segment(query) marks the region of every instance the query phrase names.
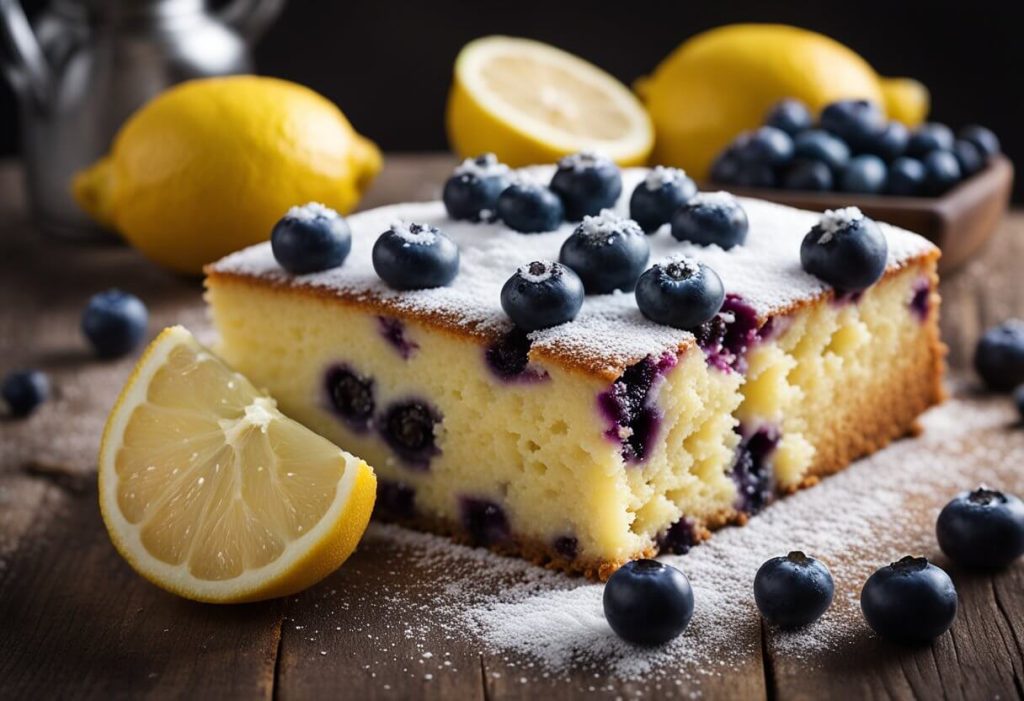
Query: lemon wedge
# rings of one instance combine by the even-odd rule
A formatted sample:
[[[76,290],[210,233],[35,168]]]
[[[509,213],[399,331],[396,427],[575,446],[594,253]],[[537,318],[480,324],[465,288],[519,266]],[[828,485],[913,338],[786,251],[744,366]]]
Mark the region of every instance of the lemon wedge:
[[[570,153],[589,150],[602,153],[622,165],[644,164],[653,146],[654,130],[646,111],[630,90],[610,75],[578,57],[537,41],[492,35],[469,42],[456,58],[454,81],[448,100],[447,127],[451,145],[464,158],[493,151],[501,161],[513,167],[550,162]]]
[[[140,575],[168,591],[198,601],[227,603],[261,600],[291,594],[311,586],[339,567],[351,555],[366,528],[375,500],[376,479],[370,466],[280,413],[273,400],[199,344],[187,330],[177,325],[162,332],[142,356],[108,418],[99,453],[99,494],[102,517],[117,550]]]

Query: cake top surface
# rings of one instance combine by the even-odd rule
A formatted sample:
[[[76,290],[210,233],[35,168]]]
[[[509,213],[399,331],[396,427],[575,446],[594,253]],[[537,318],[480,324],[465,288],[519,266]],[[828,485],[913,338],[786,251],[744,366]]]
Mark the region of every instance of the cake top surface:
[[[228,256],[207,268],[210,275],[249,278],[278,287],[295,287],[378,309],[380,313],[415,320],[476,337],[495,338],[513,326],[500,305],[500,288],[517,269],[535,260],[558,260],[561,245],[580,223],[566,222],[553,232],[523,235],[497,223],[479,223],[450,220],[441,201],[389,205],[347,217],[352,233],[352,250],[342,267],[306,275],[290,275],[275,261],[269,243],[261,243]],[[748,214],[750,228],[745,244],[726,251],[717,246],[701,246],[673,239],[666,225],[649,238],[652,264],[683,254],[708,265],[720,275],[728,294],[740,296],[763,319],[834,294],[831,286],[801,269],[800,246],[805,235],[822,221],[822,214],[746,198],[737,198]],[[632,293],[587,296],[581,311],[573,322],[531,333],[531,356],[605,375],[617,376],[624,367],[646,357],[686,347],[695,341],[692,333],[651,322],[641,315]],[[388,287],[373,271],[371,249],[379,235],[397,222],[431,225],[448,235],[461,248],[460,274],[449,287],[399,292]],[[935,255],[936,247],[918,235],[880,222],[888,244],[888,271],[896,270],[922,255]],[[652,171],[637,168],[622,170],[623,190],[613,214],[628,218],[629,195]],[[537,166],[523,172],[530,179],[546,182],[554,171],[552,166]],[[612,215],[601,213],[601,224]],[[708,199],[722,196],[715,193],[706,193]],[[854,213],[841,210],[843,218]]]

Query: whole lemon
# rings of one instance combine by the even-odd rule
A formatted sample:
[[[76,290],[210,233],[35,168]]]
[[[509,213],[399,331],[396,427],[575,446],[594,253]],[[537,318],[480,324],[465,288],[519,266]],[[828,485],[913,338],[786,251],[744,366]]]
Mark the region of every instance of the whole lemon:
[[[108,155],[75,177],[72,190],[78,203],[99,222],[117,230],[130,243],[150,259],[173,270],[188,274],[200,273],[203,265],[233,251],[268,238],[274,223],[292,206],[315,200],[344,213],[351,210],[382,164],[378,147],[355,132],[343,113],[331,102],[308,88],[282,80],[251,75],[189,81],[166,91],[139,109],[121,128]]]

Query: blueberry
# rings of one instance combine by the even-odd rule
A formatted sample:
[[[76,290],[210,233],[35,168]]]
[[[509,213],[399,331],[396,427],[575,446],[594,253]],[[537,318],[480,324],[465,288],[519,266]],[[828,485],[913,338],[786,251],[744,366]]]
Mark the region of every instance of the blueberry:
[[[812,127],[812,116],[806,105],[799,100],[790,98],[782,100],[774,105],[767,114],[764,121],[765,125],[777,128],[792,136]]]
[[[560,226],[564,218],[563,202],[549,188],[535,183],[519,182],[511,185],[500,194],[497,201],[497,216],[511,229],[524,233],[532,233],[552,231]]]
[[[698,194],[676,211],[672,218],[671,225],[672,236],[680,241],[687,241],[702,245],[710,245],[715,244],[727,250],[744,243],[749,229],[749,224],[746,212],[733,196],[724,192]]]
[[[460,500],[460,504],[463,527],[471,542],[475,545],[487,546],[500,544],[507,541],[511,538],[511,532],[507,517],[503,509],[495,502],[483,499],[465,497]]]
[[[924,156],[923,163],[925,170],[925,192],[932,195],[941,195],[949,190],[961,180],[962,175],[959,163],[956,157],[951,151],[941,150],[934,150]]]
[[[869,154],[863,154],[851,158],[842,172],[839,179],[839,189],[845,192],[869,194],[881,193],[885,188],[887,176],[887,170],[884,161],[877,156]]]
[[[654,560],[644,559],[626,563],[609,578],[603,593],[603,609],[609,625],[618,636],[630,643],[652,646],[667,643],[682,634],[692,618],[694,607],[693,591],[687,577],[677,569]]]
[[[834,184],[832,171],[823,161],[803,160],[797,160],[783,174],[782,184],[785,189],[811,191],[828,191],[832,189]]]
[[[756,604],[762,615],[769,623],[785,628],[805,626],[817,620],[831,605],[834,593],[834,584],[830,571],[821,561],[795,550],[784,557],[775,557],[765,562],[758,570],[753,585]]]
[[[743,166],[732,148],[728,148],[716,157],[710,168],[710,178],[712,182],[723,184],[735,184],[735,180]]]
[[[618,166],[608,158],[589,152],[583,152],[561,159],[550,183],[551,190],[558,195],[564,204],[566,218],[572,221],[580,221],[584,216],[597,214],[603,209],[613,207],[622,192],[622,182]]]
[[[680,256],[654,265],[642,274],[636,286],[635,296],[639,309],[645,317],[657,323],[688,330],[695,329],[716,315],[724,302],[725,292],[720,278],[715,271],[705,265],[685,256]]]
[[[302,206],[292,207],[275,225],[271,233],[271,244],[273,255],[282,268],[293,274],[307,274],[341,266],[351,250],[352,240],[350,229],[345,219],[333,210],[319,203],[312,202]]]
[[[775,167],[784,165],[793,159],[794,152],[794,146],[792,138],[784,130],[771,126],[765,126],[748,133],[737,146],[736,156],[742,161],[749,164],[755,163]]]
[[[795,158],[820,161],[825,163],[836,175],[844,169],[851,156],[849,146],[840,138],[824,130],[816,129],[806,131],[797,135],[794,140],[794,152]]]
[[[325,387],[331,406],[338,415],[357,428],[364,429],[369,423],[375,410],[374,382],[372,378],[359,375],[349,367],[339,365],[331,367],[325,375]]]
[[[1024,383],[1024,320],[1010,319],[995,327],[988,329],[982,336],[977,345],[974,357],[974,367],[989,389],[997,391],[1010,391]]]
[[[943,508],[937,520],[936,531],[938,542],[943,552],[959,565],[974,568],[1004,568],[1024,554],[1024,502],[1015,496],[984,487],[980,487],[972,491],[960,493]]]
[[[879,156],[888,163],[903,155],[906,150],[909,140],[909,131],[901,122],[891,121],[884,128],[866,148],[866,152]]]
[[[685,172],[679,169],[657,166],[648,172],[647,177],[637,185],[630,198],[630,217],[637,222],[646,233],[654,233],[664,224],[668,222],[675,211],[697,193],[697,188],[693,180],[686,176]]]
[[[35,411],[37,407],[48,399],[50,395],[50,382],[48,376],[41,371],[33,369],[9,372],[4,378],[0,387],[0,396],[6,405],[9,415],[15,417],[25,417]]]
[[[861,99],[848,99],[831,103],[822,110],[819,121],[820,127],[844,140],[849,146],[856,150],[864,150],[874,142],[886,127],[886,119],[877,105],[869,101]]]
[[[872,220],[866,217],[855,206],[841,209],[825,211],[820,220],[803,239],[800,252],[803,269],[842,292],[856,292],[867,288],[881,277],[886,267],[888,249],[887,242],[878,225]]]
[[[923,193],[925,178],[925,167],[919,160],[908,157],[900,157],[893,161],[890,166],[886,186],[887,194],[899,196],[915,196]]]
[[[449,216],[455,220],[484,221],[493,221],[496,217],[497,200],[502,191],[510,185],[510,172],[508,167],[499,163],[494,153],[486,153],[471,159],[467,159],[455,169],[453,174],[445,183],[442,198]]]
[[[426,402],[410,400],[393,404],[387,408],[380,418],[378,424],[384,440],[407,465],[416,469],[426,469],[431,458],[439,453],[435,439],[435,426],[442,420],[439,412]]]
[[[582,305],[585,292],[583,284],[578,275],[570,268],[559,263],[535,261],[521,267],[505,282],[500,295],[502,308],[517,326],[524,331],[532,331],[554,326],[571,321],[577,316]]]
[[[958,603],[956,590],[947,573],[924,558],[907,557],[879,569],[865,583],[860,597],[862,611],[869,626],[881,637],[900,643],[928,643],[949,629],[956,615]]]
[[[134,350],[142,342],[148,323],[148,312],[141,300],[133,295],[114,289],[95,294],[89,301],[81,316],[81,329],[97,355],[103,358],[112,358],[122,356]]]
[[[596,217],[587,216],[561,246],[559,262],[573,270],[581,278],[586,294],[605,294],[617,290],[632,291],[640,275],[646,268],[650,253],[650,248],[643,231],[635,221],[619,217],[610,210],[604,210]]]
[[[1013,393],[1013,399],[1019,414],[1022,421],[1024,421],[1024,383],[1015,389]]]
[[[959,134],[959,138],[973,143],[987,160],[989,160],[1000,153],[1001,149],[1000,143],[998,138],[991,130],[979,125],[969,125],[960,130]]]
[[[395,290],[407,290],[433,288],[445,286],[452,282],[459,270],[460,254],[457,245],[436,227],[417,223],[408,224],[397,222],[379,236],[372,249],[372,262],[377,275]]]
[[[985,157],[980,150],[973,142],[962,139],[958,139],[954,143],[952,152],[956,158],[963,176],[967,177],[976,173],[983,169],[985,165]]]
[[[922,158],[932,151],[939,150],[950,151],[954,143],[953,133],[948,126],[940,123],[926,123],[917,127],[912,133],[907,145],[907,154],[913,157]]]
[[[741,162],[738,170],[733,179],[732,184],[738,187],[749,188],[774,188],[776,185],[775,171],[773,167],[767,164],[759,163],[745,163]]]

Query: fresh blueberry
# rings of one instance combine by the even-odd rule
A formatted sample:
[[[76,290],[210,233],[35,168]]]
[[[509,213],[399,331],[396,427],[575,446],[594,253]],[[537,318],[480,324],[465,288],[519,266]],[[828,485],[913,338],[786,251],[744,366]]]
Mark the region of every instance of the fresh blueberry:
[[[977,147],[987,161],[988,160],[999,154],[1001,150],[999,139],[991,130],[979,125],[969,125],[960,130],[958,138],[971,142]]]
[[[839,190],[846,192],[868,194],[874,194],[881,193],[885,188],[887,176],[887,169],[884,161],[877,156],[870,154],[864,154],[851,158],[839,177]]]
[[[812,116],[806,105],[799,100],[790,98],[782,100],[774,105],[767,114],[764,121],[765,125],[777,128],[792,136],[810,128],[812,124]]]
[[[765,562],[758,570],[753,585],[756,604],[765,620],[774,625],[785,628],[801,627],[816,621],[831,605],[834,593],[834,584],[830,571],[821,561],[795,550],[784,557],[775,557]]]
[[[794,149],[795,157],[799,159],[814,160],[823,162],[836,174],[840,173],[845,167],[851,157],[850,148],[843,140],[827,131],[819,129],[813,129],[798,134],[794,140]]]
[[[755,163],[775,167],[785,165],[793,158],[794,146],[792,138],[784,130],[771,126],[764,126],[746,134],[737,145],[736,155],[744,162],[750,164]]]
[[[535,183],[519,182],[511,185],[500,194],[497,201],[497,215],[507,226],[516,231],[524,233],[532,233],[552,231],[558,228],[564,219],[564,211],[562,201],[549,188]]]
[[[475,545],[484,546],[497,545],[508,541],[511,537],[511,531],[505,511],[496,503],[490,500],[466,497],[459,500],[463,527],[471,542]]]
[[[379,236],[372,249],[372,262],[377,275],[395,290],[409,290],[442,287],[452,282],[459,270],[460,254],[457,245],[436,227],[430,225],[415,223],[408,224],[397,222]]]
[[[1016,496],[984,487],[968,492],[960,493],[943,508],[937,520],[936,531],[938,542],[943,552],[959,565],[974,568],[1004,568],[1024,554],[1024,503]]]
[[[693,180],[686,176],[685,172],[680,169],[657,166],[648,172],[647,177],[637,185],[630,198],[630,217],[637,222],[646,233],[654,233],[664,224],[668,222],[675,211],[697,193],[697,188]]]
[[[385,441],[400,458],[410,467],[417,469],[427,469],[431,458],[440,452],[436,445],[435,434],[435,426],[441,422],[441,414],[432,406],[419,400],[410,400],[390,405],[378,420],[380,431]]]
[[[745,242],[749,227],[748,219],[745,211],[736,199],[728,193],[721,192],[698,194],[676,211],[672,218],[671,225],[672,236],[678,240],[703,245],[715,244],[727,250]]]
[[[821,128],[839,137],[855,150],[864,150],[874,142],[886,127],[886,121],[883,114],[877,105],[872,102],[861,99],[848,99],[831,103],[822,110],[819,122]]]
[[[1022,421],[1024,421],[1024,383],[1014,390],[1013,397],[1015,405]]]
[[[584,216],[597,214],[603,209],[613,207],[622,192],[621,175],[618,166],[608,158],[589,152],[582,152],[561,159],[550,183],[551,190],[561,199],[564,205],[566,218],[571,221],[580,221]]]
[[[848,207],[842,209],[826,211],[818,222],[803,239],[800,252],[803,269],[842,292],[856,292],[867,288],[881,277],[886,267],[888,249],[887,242],[878,225],[872,220],[864,216],[857,207]]]
[[[959,163],[956,157],[951,151],[941,150],[933,150],[923,157],[923,163],[925,170],[925,192],[931,195],[940,195],[946,192],[961,180],[962,175]]]
[[[122,356],[131,352],[140,344],[144,337],[148,323],[148,312],[141,300],[133,295],[114,289],[95,294],[89,301],[81,317],[81,329],[97,355],[103,358],[112,358]]]
[[[282,268],[293,274],[307,274],[341,266],[351,250],[352,240],[350,229],[346,221],[335,211],[319,203],[312,202],[302,206],[292,207],[275,225],[271,234],[271,244],[273,255]]]
[[[617,290],[632,291],[640,275],[646,268],[650,253],[650,247],[642,229],[635,221],[620,217],[610,210],[603,210],[598,217],[587,216],[561,246],[559,262],[573,270],[580,278],[587,294],[605,294]]]
[[[881,637],[900,643],[929,643],[950,628],[956,615],[958,604],[957,591],[947,573],[924,558],[909,556],[876,571],[865,583],[860,598],[862,611],[869,626]]]
[[[828,191],[832,189],[834,182],[832,171],[823,161],[804,160],[800,159],[794,162],[785,172],[782,181],[784,189],[810,191]]]
[[[515,274],[506,281],[500,295],[502,308],[517,326],[524,331],[533,331],[558,325],[573,320],[580,311],[585,293],[583,284],[578,275],[570,268],[559,263],[535,261],[519,268]]]
[[[497,201],[499,196],[510,184],[510,172],[508,167],[499,163],[494,153],[487,153],[474,158],[465,160],[455,170],[444,186],[442,198],[449,216],[455,220],[484,221],[493,221],[496,216]]]
[[[899,157],[890,164],[886,188],[887,194],[899,196],[917,196],[923,192],[925,179],[925,168],[922,162],[916,159],[908,157]]]
[[[37,407],[48,399],[50,395],[50,384],[48,376],[40,370],[29,369],[9,372],[4,378],[0,390],[0,396],[6,405],[9,415],[15,417],[25,417],[35,411]]]
[[[728,148],[717,156],[711,166],[710,173],[711,181],[720,184],[735,184],[735,180],[743,166],[739,159],[732,148]]]
[[[331,367],[327,372],[325,378],[325,387],[331,407],[338,415],[357,428],[364,429],[369,423],[375,410],[374,382],[372,378],[359,375],[349,367],[339,365]]]
[[[913,157],[922,158],[932,151],[939,150],[950,151],[954,143],[953,133],[948,126],[940,123],[926,123],[919,126],[913,131],[907,144],[907,154]]]
[[[626,563],[610,577],[604,589],[603,606],[605,616],[612,630],[621,638],[633,644],[653,646],[667,643],[682,634],[692,618],[694,607],[693,591],[687,577],[677,569],[654,560],[643,559]]]
[[[685,256],[680,256],[654,265],[642,274],[637,283],[635,295],[638,306],[643,315],[654,322],[677,328],[690,330],[695,329],[715,316],[721,308],[725,297],[724,287],[718,274],[709,267]]]
[[[1010,319],[986,331],[979,340],[974,357],[974,367],[989,389],[996,391],[1010,391],[1024,383],[1024,320]]]
[[[956,158],[963,176],[967,177],[976,173],[983,169],[985,165],[985,157],[980,150],[973,142],[962,139],[958,139],[954,142],[953,153]]]
[[[775,170],[772,166],[762,163],[745,163],[741,162],[739,169],[733,179],[732,184],[737,187],[748,188],[774,188],[776,184]]]
[[[867,144],[866,151],[880,157],[888,163],[903,155],[908,145],[910,132],[902,123],[895,121],[890,121],[871,143]]]

